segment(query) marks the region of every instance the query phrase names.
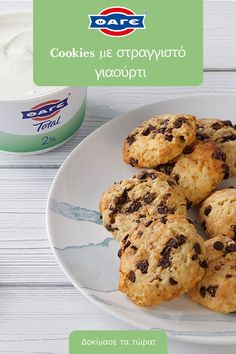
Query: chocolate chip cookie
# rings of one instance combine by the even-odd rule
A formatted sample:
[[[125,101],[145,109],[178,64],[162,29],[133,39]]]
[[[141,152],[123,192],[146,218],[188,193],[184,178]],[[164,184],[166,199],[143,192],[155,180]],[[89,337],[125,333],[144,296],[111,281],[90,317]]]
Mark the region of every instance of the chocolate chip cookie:
[[[193,115],[162,115],[154,117],[144,122],[130,133],[126,139],[123,146],[123,158],[126,163],[134,167],[143,168],[143,167],[152,168],[158,165],[167,163],[182,153],[185,147],[193,143],[196,138],[196,119]]]
[[[218,236],[227,236],[233,238],[236,242],[236,189],[226,188],[228,189],[220,190],[215,192],[204,201],[200,209],[200,218],[204,229],[209,237],[210,238]]]
[[[162,173],[152,170],[146,170],[134,176],[133,178],[127,179],[115,184],[106,191],[103,195],[100,202],[100,210],[105,228],[109,231],[113,233],[114,237],[119,241],[137,227],[140,222],[146,223],[150,217],[161,217],[170,214],[175,214],[186,215],[186,209],[187,203],[184,195],[181,189],[173,178]]]
[[[208,267],[204,276],[201,280],[189,293],[192,300],[212,310],[223,313],[236,312],[236,243],[230,238],[222,236],[219,236],[206,241],[205,244],[208,260]]]
[[[184,150],[184,152],[177,161],[172,171],[172,175],[182,188],[188,200],[195,204],[199,203],[211,194],[211,193],[223,179],[229,177],[229,168],[225,161],[227,156],[212,142],[199,142],[194,147],[190,146]]]
[[[217,119],[202,119],[197,121],[197,139],[201,141],[212,141],[216,143],[226,155],[226,162],[229,166],[230,170],[230,176],[236,176],[236,128],[231,121],[227,120],[225,121]]]
[[[192,223],[184,217],[179,215],[169,215],[159,220],[154,220],[147,226],[141,223],[129,238],[123,238],[122,245],[119,255],[121,258],[120,271],[119,289],[127,295],[135,304],[143,306],[153,306],[174,299],[187,292],[192,288],[201,280],[204,275],[207,264],[204,243],[201,237],[197,233]]]

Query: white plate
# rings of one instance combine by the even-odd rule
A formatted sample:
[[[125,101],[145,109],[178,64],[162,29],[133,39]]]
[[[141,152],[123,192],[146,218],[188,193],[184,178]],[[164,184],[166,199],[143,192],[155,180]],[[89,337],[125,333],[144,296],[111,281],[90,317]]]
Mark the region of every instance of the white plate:
[[[122,293],[117,290],[119,261],[117,255],[118,245],[108,232],[101,226],[98,210],[99,199],[103,191],[114,182],[133,175],[137,171],[122,162],[121,149],[123,141],[129,131],[142,121],[156,114],[169,113],[191,113],[201,117],[219,117],[223,119],[229,119],[236,123],[236,95],[213,94],[193,96],[157,103],[143,107],[119,117],[102,126],[83,141],[70,155],[63,164],[54,181],[50,194],[47,209],[47,225],[50,242],[55,255],[60,265],[72,283],[86,296],[109,313],[135,327],[145,329],[165,329],[171,337],[185,341],[201,343],[224,344],[236,344],[236,314],[226,315],[217,314],[194,303],[184,296],[178,299],[154,308],[141,308],[134,305]],[[223,183],[223,185],[235,185],[235,178]]]

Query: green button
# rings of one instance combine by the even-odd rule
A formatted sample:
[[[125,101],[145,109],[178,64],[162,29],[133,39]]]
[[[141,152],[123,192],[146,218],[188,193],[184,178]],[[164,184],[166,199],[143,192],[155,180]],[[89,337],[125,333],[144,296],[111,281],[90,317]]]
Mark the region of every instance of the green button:
[[[136,330],[134,331],[74,331],[70,334],[69,343],[69,354],[128,354],[132,353],[137,354],[167,354],[167,336],[164,331],[151,330],[147,331]]]

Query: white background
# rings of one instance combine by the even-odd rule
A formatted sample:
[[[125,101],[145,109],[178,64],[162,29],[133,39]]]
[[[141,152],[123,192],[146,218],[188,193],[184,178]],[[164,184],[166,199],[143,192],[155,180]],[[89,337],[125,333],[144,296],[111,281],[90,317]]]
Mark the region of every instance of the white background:
[[[152,102],[195,93],[224,92],[236,93],[236,1],[211,0],[205,2],[205,71],[203,84],[198,87],[173,87],[169,88],[139,87],[89,88],[86,119],[82,127],[74,138],[64,146],[53,152],[39,156],[17,157],[0,154],[0,353],[35,354],[68,354],[68,334],[75,329],[126,329],[131,328],[111,317],[86,299],[69,283],[57,264],[51,252],[47,239],[44,214],[48,191],[59,166],[72,149],[92,131],[112,118],[127,111]],[[236,351],[234,347],[207,346],[185,344],[169,341],[169,354],[232,354]],[[31,1],[0,1],[0,11],[5,11],[29,8]]]

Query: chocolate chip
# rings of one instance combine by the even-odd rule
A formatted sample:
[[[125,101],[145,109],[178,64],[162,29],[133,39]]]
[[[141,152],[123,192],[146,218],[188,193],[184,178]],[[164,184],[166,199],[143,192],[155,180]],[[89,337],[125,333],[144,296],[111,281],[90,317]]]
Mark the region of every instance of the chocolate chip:
[[[105,227],[107,230],[108,231],[112,231],[112,225],[110,223],[109,225],[105,225]]]
[[[152,179],[153,180],[154,180],[158,177],[157,176],[154,172],[150,172],[152,173],[148,173],[148,177]]]
[[[126,141],[130,147],[136,140],[134,135],[131,135],[126,138]]]
[[[196,254],[195,254],[190,258],[194,261],[198,259],[198,255]]]
[[[175,186],[175,182],[174,182],[171,180],[167,180],[167,182],[169,185],[170,186]]]
[[[173,135],[171,134],[166,134],[165,136],[165,140],[169,141],[170,143],[173,139]]]
[[[161,255],[168,258],[171,252],[171,247],[166,247],[161,251]]]
[[[118,228],[114,228],[111,224],[107,225],[104,227],[108,230],[106,231],[112,232],[118,230]]]
[[[197,140],[204,141],[204,140],[208,140],[209,138],[210,137],[206,134],[197,132],[196,136],[197,138]]]
[[[166,246],[168,247],[177,249],[178,247],[178,241],[177,243],[176,239],[172,238],[167,242]]]
[[[142,231],[138,231],[137,234],[140,238],[143,234],[143,232]]]
[[[183,151],[184,154],[191,154],[192,153],[194,149],[193,150],[193,146],[186,146]]]
[[[109,214],[110,219],[110,223],[113,224],[115,223],[115,215],[113,212]]]
[[[225,277],[227,279],[231,278],[233,276],[230,274],[226,274]]]
[[[185,143],[185,137],[181,135],[182,136],[179,136],[180,141],[183,143]]]
[[[170,163],[166,164],[160,165],[156,167],[154,167],[156,168],[154,169],[158,171],[166,174],[169,175],[171,174],[174,167],[175,163]]]
[[[164,204],[160,204],[157,208],[157,212],[160,214],[168,214],[169,212],[169,208],[165,205]]]
[[[145,223],[146,228],[147,227],[151,225],[153,221],[151,220]]]
[[[188,217],[186,217],[186,219],[190,224],[194,224],[192,220]]]
[[[160,222],[164,224],[166,224],[167,220],[167,217],[165,216],[163,216],[160,218]]]
[[[221,250],[224,248],[224,244],[222,242],[218,241],[214,242],[213,246],[215,249],[220,251]]]
[[[121,258],[122,254],[122,249],[119,249],[118,253],[118,257]]]
[[[138,249],[136,246],[133,245],[129,247],[135,251],[139,250]]]
[[[134,167],[138,164],[138,160],[133,158],[130,158],[129,164],[133,167]]]
[[[157,178],[157,174],[155,172],[151,172],[143,171],[139,173],[136,177],[140,180],[146,179],[148,178],[152,178],[150,179],[155,180]]]
[[[144,171],[143,171],[139,173],[136,177],[140,180],[146,179],[148,176],[148,172]]]
[[[144,197],[144,201],[146,204],[150,204],[151,202],[155,200],[156,196],[156,193],[152,193],[148,192]]]
[[[166,130],[166,128],[164,127],[162,128],[160,128],[156,130],[156,133],[161,134],[165,134]]]
[[[223,161],[226,161],[226,155],[222,150],[221,152],[221,156]]]
[[[143,260],[145,261],[141,261],[136,264],[137,269],[138,269],[140,270],[142,274],[146,274],[147,273],[149,264],[147,260]]]
[[[160,122],[161,127],[162,126],[168,126],[169,120],[170,119],[166,119]]]
[[[218,122],[215,123],[214,124],[213,122],[212,127],[214,130],[218,130],[222,128],[222,124]]]
[[[229,166],[227,164],[223,164],[222,166],[224,174],[224,179],[228,179],[229,177]]]
[[[156,128],[150,124],[144,131],[143,129],[142,135],[144,136],[148,136],[152,131],[156,130]]]
[[[173,176],[172,176],[178,184],[180,177],[178,174],[173,174]]]
[[[231,244],[225,247],[225,251],[228,253],[236,252],[236,244]]]
[[[226,274],[225,278],[227,279],[232,278],[232,274]]]
[[[200,254],[201,252],[201,247],[199,243],[195,243],[193,246],[193,250],[194,250],[196,254]]]
[[[202,286],[199,291],[200,291],[201,296],[204,298],[206,295],[206,288],[203,286]]]
[[[231,121],[229,120],[225,120],[227,121],[220,121],[226,126],[234,127],[233,126],[233,125]]]
[[[209,215],[212,209],[212,207],[211,206],[207,206],[204,210],[204,215],[207,216]]]
[[[129,234],[127,234],[122,240],[123,243],[127,243],[126,242],[129,236]]]
[[[184,117],[179,117],[174,123],[174,125],[173,123],[174,128],[178,129],[182,127],[182,124],[187,122],[186,118]]]
[[[123,205],[129,201],[128,193],[129,192],[125,189],[122,194],[121,196],[115,198],[114,201],[115,207],[111,206],[110,209],[111,210],[115,213],[119,211],[121,209],[122,205]]]
[[[169,283],[172,285],[177,285],[178,283],[175,279],[171,278],[169,278]]]
[[[178,242],[179,246],[181,246],[185,243],[187,238],[182,234],[178,235],[177,234],[176,238]]]
[[[130,271],[127,276],[127,277],[130,281],[134,283],[136,279],[135,273],[132,271]]]
[[[126,190],[125,189],[121,196],[115,198],[115,201],[116,207],[119,206],[121,206],[129,201],[128,191]]]
[[[132,213],[138,211],[141,207],[142,205],[140,201],[136,201],[132,202],[129,206],[129,207],[126,208],[126,212],[128,213]]]
[[[210,286],[206,289],[207,291],[211,296],[211,297],[215,297],[218,286]]]
[[[162,267],[164,269],[168,268],[171,264],[170,260],[168,260],[170,259],[166,257],[165,259],[165,257],[161,259],[158,264],[158,267]]]
[[[207,267],[208,269],[208,264],[206,260],[202,260],[204,261],[200,261],[199,264],[201,267],[206,269]]]
[[[216,271],[219,271],[221,269],[221,265],[216,265],[215,268]]]
[[[225,136],[221,138],[220,142],[223,143],[227,142],[234,141],[236,140],[236,135],[235,134],[232,134]]]
[[[217,160],[221,160],[225,161],[226,159],[226,155],[222,152],[223,151],[217,150],[213,152],[212,157]]]
[[[131,244],[131,242],[129,241],[127,241],[124,246],[123,250],[125,251]]]

